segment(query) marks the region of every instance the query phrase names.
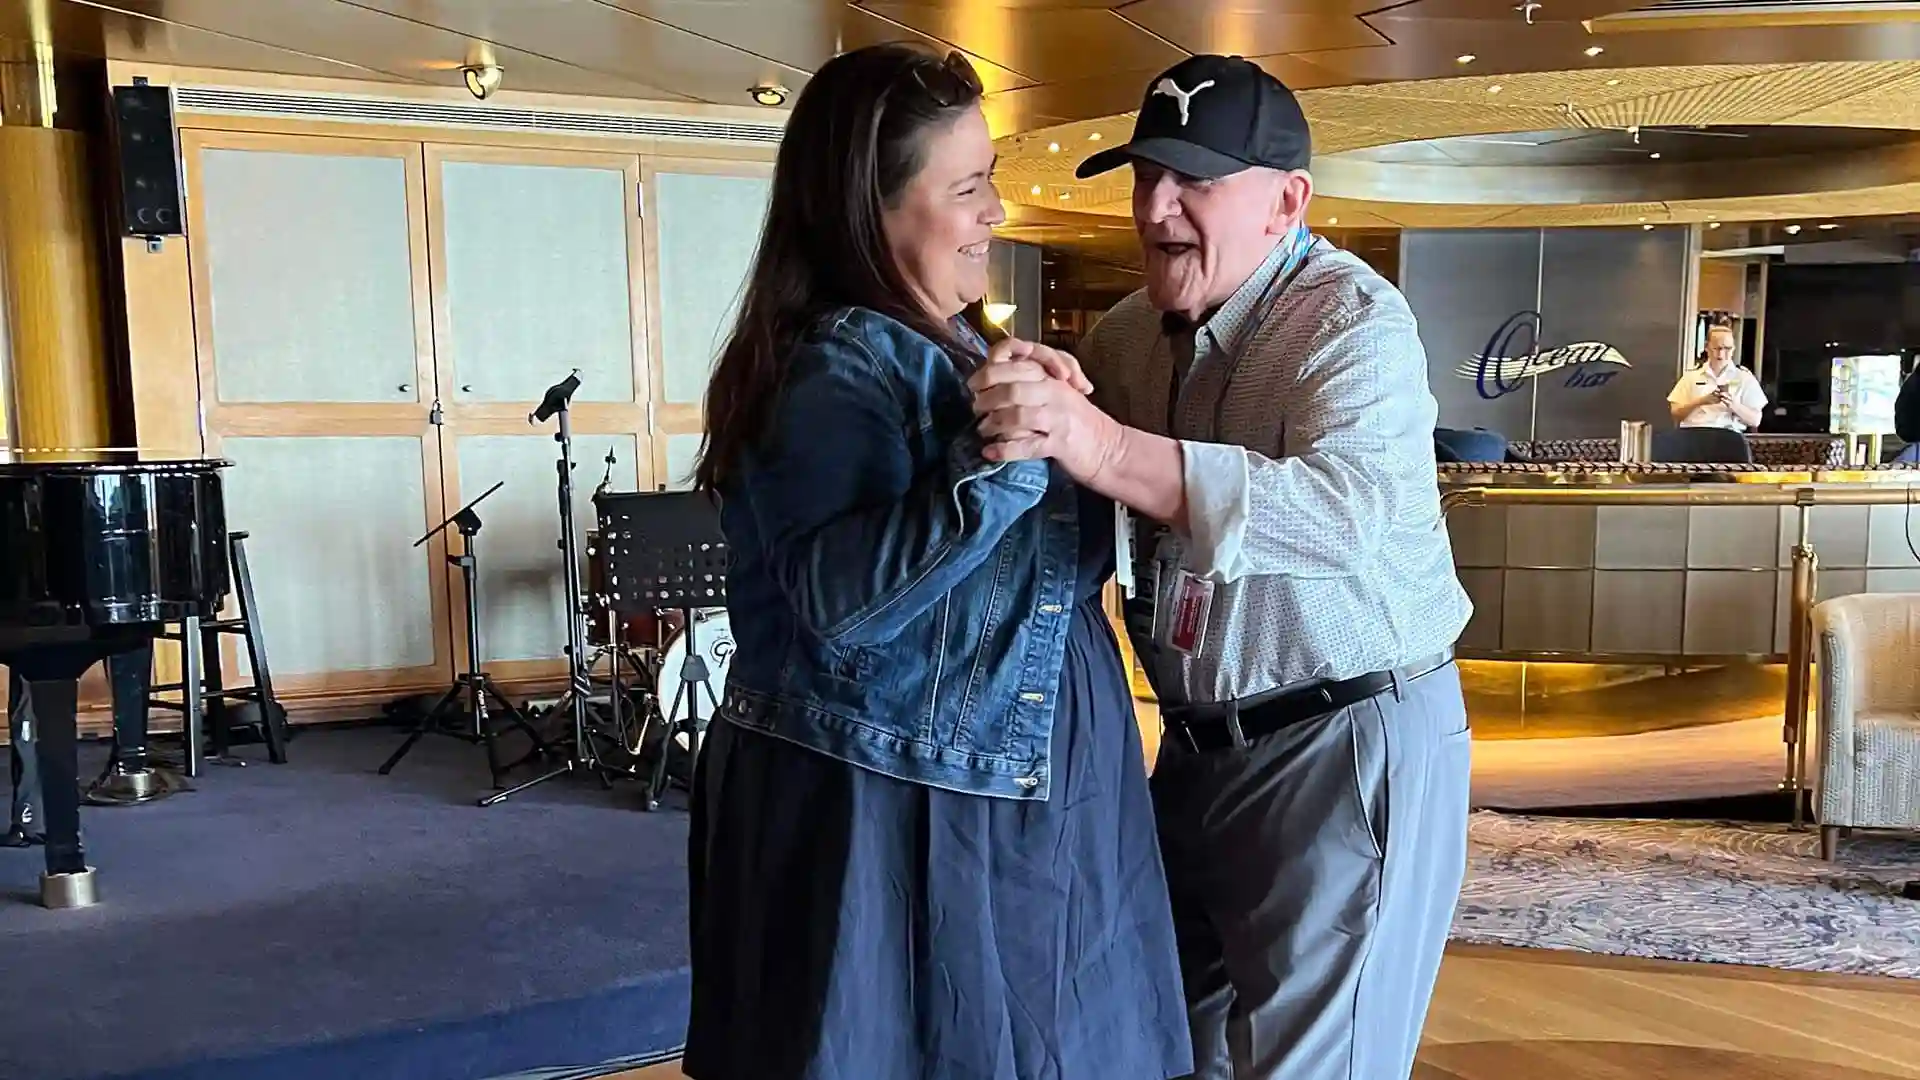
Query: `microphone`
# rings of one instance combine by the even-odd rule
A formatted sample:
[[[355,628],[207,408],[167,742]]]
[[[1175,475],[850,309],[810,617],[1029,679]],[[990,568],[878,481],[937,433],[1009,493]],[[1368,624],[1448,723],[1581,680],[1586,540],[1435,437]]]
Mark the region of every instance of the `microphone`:
[[[563,409],[567,408],[572,395],[580,385],[578,369],[574,369],[566,379],[548,389],[541,404],[530,418],[530,423],[538,423],[546,421]]]

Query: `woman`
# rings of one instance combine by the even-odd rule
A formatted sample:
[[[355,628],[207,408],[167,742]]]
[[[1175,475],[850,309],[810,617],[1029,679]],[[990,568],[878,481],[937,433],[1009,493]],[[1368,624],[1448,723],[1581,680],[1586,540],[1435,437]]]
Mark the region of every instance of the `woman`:
[[[1752,431],[1760,425],[1768,399],[1756,376],[1735,361],[1736,342],[1733,330],[1727,325],[1715,325],[1709,330],[1706,350],[1701,364],[1683,373],[1668,396],[1670,413],[1679,427],[1723,427],[1739,432]]]
[[[691,844],[693,1004],[683,1070],[695,1080],[1165,1080],[1191,1068],[1184,1007],[1138,732],[1117,644],[1097,601],[1112,566],[1112,505],[1084,495],[1044,462],[986,463],[964,383],[983,346],[957,315],[986,294],[988,240],[1004,214],[991,182],[994,157],[974,72],[957,53],[944,60],[905,46],[876,46],[838,56],[815,73],[795,105],[779,154],[765,230],[737,324],[710,383],[699,486],[719,495],[731,559],[728,606],[736,640],[726,699],[704,743],[695,783]]]

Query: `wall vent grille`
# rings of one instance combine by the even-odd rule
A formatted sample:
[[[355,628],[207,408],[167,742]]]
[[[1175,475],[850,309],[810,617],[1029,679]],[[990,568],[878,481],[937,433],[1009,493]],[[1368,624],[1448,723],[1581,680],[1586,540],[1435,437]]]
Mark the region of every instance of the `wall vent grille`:
[[[184,85],[174,88],[176,111],[186,113],[295,118],[331,121],[621,137],[637,137],[766,146],[778,146],[783,130],[781,126],[682,116],[607,113],[395,99],[342,94],[300,93],[213,86]]]

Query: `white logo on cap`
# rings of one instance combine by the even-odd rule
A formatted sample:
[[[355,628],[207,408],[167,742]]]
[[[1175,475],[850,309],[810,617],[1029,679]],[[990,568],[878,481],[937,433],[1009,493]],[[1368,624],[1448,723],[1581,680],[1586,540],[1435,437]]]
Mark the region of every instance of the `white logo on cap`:
[[[1187,126],[1189,119],[1189,103],[1191,98],[1203,90],[1216,85],[1212,79],[1200,83],[1190,91],[1185,91],[1170,78],[1161,78],[1154,88],[1153,94],[1173,97],[1177,102],[1179,109],[1181,126]]]

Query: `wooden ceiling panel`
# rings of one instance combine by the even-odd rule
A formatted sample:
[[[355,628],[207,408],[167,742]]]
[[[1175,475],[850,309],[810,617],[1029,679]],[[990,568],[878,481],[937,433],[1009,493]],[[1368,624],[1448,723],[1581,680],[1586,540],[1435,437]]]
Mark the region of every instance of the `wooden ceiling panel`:
[[[1331,50],[1381,46],[1392,43],[1359,18],[1358,5],[1310,0],[1275,0],[1254,6],[1243,0],[1141,0],[1121,8],[1120,16],[1188,51],[1255,57],[1318,50]]]
[[[1584,114],[1593,124],[1609,126],[1657,126],[1699,124],[1779,124],[1850,99],[1864,92],[1876,92],[1912,74],[1912,65],[1884,63],[1776,67],[1739,78],[1701,84],[1586,110]]]
[[[1094,79],[1116,72],[1158,72],[1184,58],[1184,53],[1103,7],[1062,6],[1006,7],[994,2],[957,1],[944,4],[863,3],[862,8],[902,26],[958,47],[1038,83],[1062,83]],[[1139,89],[1128,96],[1137,102]]]
[[[100,58],[116,58],[182,66],[251,71],[266,71],[305,76],[408,82],[406,77],[342,59],[330,58],[157,20],[62,3],[46,10],[50,18],[45,26],[32,16],[33,9],[18,0],[0,0],[0,37],[23,43],[49,36],[61,53]]]
[[[760,84],[793,85],[804,79],[807,69],[785,65],[664,22],[594,0],[546,0],[538,5],[521,0],[352,0],[366,8],[386,13],[417,27],[451,31],[463,39],[513,45],[539,58],[564,58],[564,63],[598,76],[662,88],[675,97],[750,105],[749,88]],[[517,85],[515,65],[503,56],[498,61],[506,70],[507,86]]]
[[[799,72],[812,72],[837,53],[874,44],[913,41],[939,50],[954,46],[912,30],[852,4],[827,0],[596,0],[658,23],[777,62]],[[970,57],[989,94],[1030,85],[1031,81],[976,55]],[[797,90],[805,75],[785,79],[789,87]]]
[[[469,35],[351,3],[309,0],[281,3],[233,3],[228,0],[114,0],[115,5],[128,13],[239,38],[285,50],[338,59],[347,58],[360,66],[404,79],[438,85],[459,86],[463,80],[458,70],[474,45]],[[494,52],[498,63],[520,81],[550,93],[621,97],[653,96],[665,89],[639,79],[612,75],[495,43]]]

